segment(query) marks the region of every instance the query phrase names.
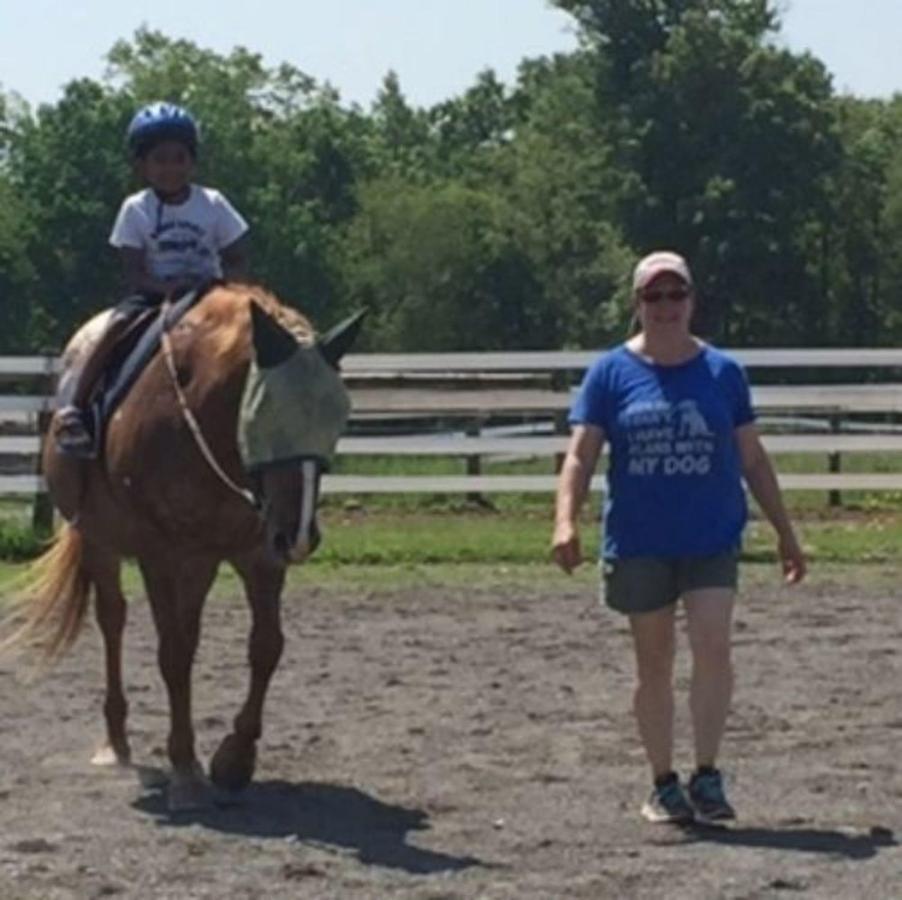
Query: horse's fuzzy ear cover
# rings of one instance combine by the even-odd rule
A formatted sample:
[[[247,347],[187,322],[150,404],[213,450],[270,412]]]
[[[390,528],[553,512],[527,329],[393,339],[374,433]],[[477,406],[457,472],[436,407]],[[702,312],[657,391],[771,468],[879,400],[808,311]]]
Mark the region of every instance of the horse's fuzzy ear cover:
[[[333,367],[338,368],[339,361],[354,343],[359,333],[362,322],[368,311],[364,309],[355,313],[334,327],[322,337],[318,343],[319,348],[324,357]]]
[[[238,442],[243,464],[248,471],[258,470],[266,466],[301,459],[317,459],[326,469],[351,411],[347,392],[338,375],[314,344],[303,345],[256,304],[252,304],[254,357],[251,362],[241,403],[238,426]]]
[[[273,368],[283,363],[297,351],[298,341],[291,333],[284,328],[257,303],[252,301],[250,305],[252,328],[252,337],[255,361],[260,368]]]

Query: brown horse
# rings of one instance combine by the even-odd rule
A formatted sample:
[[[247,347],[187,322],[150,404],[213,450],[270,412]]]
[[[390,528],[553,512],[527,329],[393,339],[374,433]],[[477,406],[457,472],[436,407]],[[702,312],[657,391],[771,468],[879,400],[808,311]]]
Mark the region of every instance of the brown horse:
[[[39,577],[18,611],[26,619],[13,640],[39,649],[51,661],[74,642],[92,596],[105,649],[106,689],[104,708],[107,738],[94,757],[95,764],[130,762],[122,672],[122,637],[127,611],[120,583],[121,559],[134,556],[143,577],[158,636],[158,660],[170,704],[169,756],[172,767],[168,803],[174,811],[208,804],[212,792],[195,754],[190,681],[204,602],[222,560],[232,564],[244,584],[253,619],[249,642],[250,682],[246,700],[210,763],[213,783],[236,791],[252,780],[266,688],[281,656],[280,598],[288,562],[304,561],[319,541],[315,512],[320,474],[331,455],[350,408],[337,371],[338,360],[356,335],[359,316],[319,340],[305,318],[253,285],[229,284],[212,288],[173,329],[108,423],[99,459],[84,462],[58,453],[52,431],[44,452],[44,467],[52,499],[67,522],[38,564]],[[102,321],[98,316],[73,338],[64,356],[64,370],[72,371]]]

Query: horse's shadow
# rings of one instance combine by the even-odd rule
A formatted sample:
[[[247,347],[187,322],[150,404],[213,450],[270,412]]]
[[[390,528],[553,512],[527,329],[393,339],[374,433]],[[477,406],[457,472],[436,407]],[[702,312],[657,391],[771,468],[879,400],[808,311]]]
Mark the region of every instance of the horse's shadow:
[[[874,827],[868,833],[852,834],[830,829],[801,828],[723,827],[695,824],[685,827],[686,839],[691,842],[703,842],[727,845],[822,854],[839,856],[852,860],[863,860],[873,858],[881,848],[900,846],[890,828]]]
[[[451,855],[412,846],[407,843],[408,832],[429,829],[429,816],[424,810],[387,804],[357,788],[328,783],[306,782],[294,783],[278,780],[254,782],[230,803],[223,794],[223,802],[206,809],[188,812],[170,813],[166,805],[165,785],[152,778],[156,783],[131,805],[138,810],[154,816],[160,825],[174,828],[198,824],[215,831],[258,838],[289,839],[352,851],[361,863],[399,869],[414,874],[427,874],[460,870],[485,864],[476,857]],[[157,776],[159,772],[140,772],[142,782],[147,783],[147,775]]]

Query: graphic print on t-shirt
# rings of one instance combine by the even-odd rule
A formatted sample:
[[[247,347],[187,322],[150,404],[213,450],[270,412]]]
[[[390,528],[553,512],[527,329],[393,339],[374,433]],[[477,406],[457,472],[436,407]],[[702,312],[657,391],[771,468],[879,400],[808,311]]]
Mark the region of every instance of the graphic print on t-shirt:
[[[215,274],[216,265],[210,248],[205,238],[206,233],[204,228],[193,222],[181,219],[162,222],[151,236],[159,254],[160,266],[167,275],[183,275],[206,276]]]
[[[627,443],[628,473],[635,476],[671,476],[704,475],[710,472],[716,446],[713,433],[695,401],[688,398],[673,404],[665,400],[637,401],[627,406],[621,417]]]

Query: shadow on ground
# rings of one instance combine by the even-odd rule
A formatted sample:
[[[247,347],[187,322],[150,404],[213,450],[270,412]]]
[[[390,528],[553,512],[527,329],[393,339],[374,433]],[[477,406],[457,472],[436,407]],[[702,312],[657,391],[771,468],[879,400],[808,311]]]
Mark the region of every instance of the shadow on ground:
[[[215,831],[258,838],[286,839],[294,837],[300,842],[329,845],[353,851],[360,863],[403,870],[414,875],[456,871],[485,864],[476,857],[451,855],[412,846],[406,842],[409,832],[429,830],[429,817],[425,811],[385,803],[356,788],[326,783],[306,782],[296,783],[274,780],[252,783],[240,796],[239,801],[198,811],[173,813],[168,812],[164,785],[156,786],[132,804],[138,810],[155,817],[160,825],[174,828],[198,824]]]
[[[829,829],[799,828],[731,828],[700,825],[696,824],[686,828],[686,836],[689,841],[823,854],[843,857],[852,860],[862,860],[874,857],[881,848],[900,846],[890,829],[878,826],[863,834],[851,834]]]

